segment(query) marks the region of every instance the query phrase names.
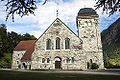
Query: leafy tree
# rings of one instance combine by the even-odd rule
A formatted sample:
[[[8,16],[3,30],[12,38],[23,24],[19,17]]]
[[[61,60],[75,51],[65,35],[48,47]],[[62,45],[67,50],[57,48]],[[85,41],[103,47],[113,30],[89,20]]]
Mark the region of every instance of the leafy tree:
[[[23,35],[23,40],[36,40],[36,39],[34,35],[29,35],[31,34],[27,33]]]
[[[0,45],[1,43],[0,50],[0,57],[3,56],[4,53],[8,47],[8,45],[7,40],[8,40],[7,36],[6,25],[1,24],[0,27]]]
[[[103,8],[103,11],[109,12],[109,15],[111,15],[118,11],[120,12],[120,0],[96,0],[97,2],[95,7],[97,8],[95,9]]]
[[[4,57],[3,56],[0,60],[0,65],[5,65],[3,66],[7,65],[11,66],[12,60],[12,53],[6,53],[5,52]]]
[[[11,34],[9,31],[8,34],[8,41],[10,42],[8,42],[10,46],[9,45],[8,52],[11,52],[12,54],[12,52],[15,47],[22,39],[22,35],[18,34],[17,33],[12,31]]]
[[[2,47],[2,39],[0,34],[0,56],[3,56]]]
[[[4,6],[6,6],[6,10],[8,13],[6,18],[6,22],[8,18],[11,14],[12,18],[12,19],[14,23],[14,15],[17,14],[21,16],[22,17],[26,15],[33,14],[34,14],[34,10],[37,9],[36,2],[35,0],[7,0],[7,1],[6,5]],[[42,4],[45,4],[47,0],[44,0],[46,1]],[[0,0],[2,1],[6,1],[6,0]]]
[[[14,20],[14,15],[17,14],[21,16],[22,17],[26,15],[33,14],[34,14],[35,9],[37,9],[37,5],[35,4],[37,4],[37,0],[7,0],[6,6],[5,4],[6,8],[7,13],[8,12],[6,19],[6,21],[11,14],[13,22]],[[120,12],[120,0],[94,0],[97,1],[95,7],[97,8],[95,9],[103,8],[103,11],[109,12],[109,15],[111,15],[118,11]],[[48,1],[46,0],[44,0],[43,5]],[[6,0],[0,0],[5,2],[6,2]]]

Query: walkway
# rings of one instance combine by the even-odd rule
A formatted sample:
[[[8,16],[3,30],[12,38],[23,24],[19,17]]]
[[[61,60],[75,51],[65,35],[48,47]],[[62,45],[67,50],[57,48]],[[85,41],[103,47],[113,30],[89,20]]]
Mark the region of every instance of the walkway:
[[[62,71],[58,70],[54,71],[37,71],[23,70],[19,70],[5,69],[1,69],[4,70],[15,71],[28,72],[33,72],[46,73],[55,73],[60,74],[58,73],[71,74],[95,74],[108,75],[120,75],[120,69],[114,69],[100,70],[94,70],[80,71]]]

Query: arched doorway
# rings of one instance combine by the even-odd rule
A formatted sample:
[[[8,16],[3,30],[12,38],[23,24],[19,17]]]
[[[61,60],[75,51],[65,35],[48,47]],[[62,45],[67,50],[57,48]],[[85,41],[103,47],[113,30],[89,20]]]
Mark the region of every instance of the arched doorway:
[[[26,69],[27,69],[27,65],[24,63],[23,64],[23,68]]]
[[[61,58],[59,57],[55,57],[55,69],[61,69]]]

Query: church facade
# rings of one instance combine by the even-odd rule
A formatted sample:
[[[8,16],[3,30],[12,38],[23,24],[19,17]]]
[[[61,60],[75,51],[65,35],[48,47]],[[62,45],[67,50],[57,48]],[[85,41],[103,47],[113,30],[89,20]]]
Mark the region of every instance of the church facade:
[[[99,17],[95,10],[94,10],[91,8],[82,8],[84,9],[80,9],[76,18],[76,22],[78,31],[78,36],[58,18],[50,25],[40,37],[36,40],[22,41],[15,47],[13,55],[12,69],[41,69],[52,70],[56,69],[71,70],[87,70],[88,68],[88,63],[94,63],[98,64],[100,69],[103,69],[104,67],[103,57],[101,39],[99,26],[98,19]]]

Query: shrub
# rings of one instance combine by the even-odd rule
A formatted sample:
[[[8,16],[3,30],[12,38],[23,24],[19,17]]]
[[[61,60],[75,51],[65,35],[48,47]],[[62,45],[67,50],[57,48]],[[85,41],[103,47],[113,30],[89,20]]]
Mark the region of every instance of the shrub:
[[[87,69],[90,69],[90,64],[91,63],[87,62]]]
[[[91,69],[98,69],[99,67],[96,63],[92,63],[91,65]]]

